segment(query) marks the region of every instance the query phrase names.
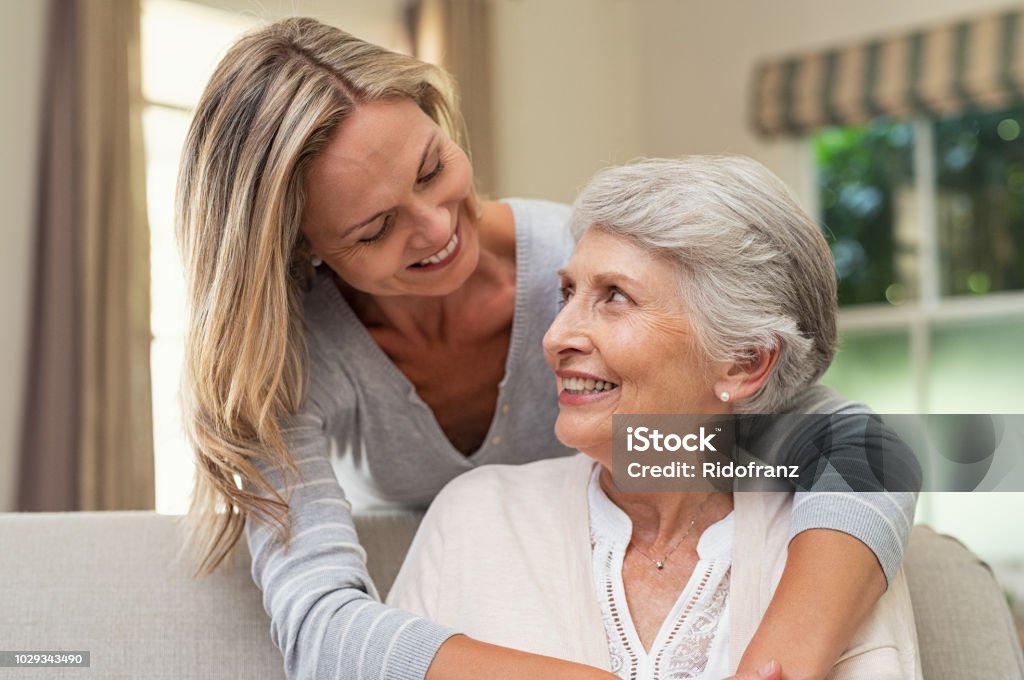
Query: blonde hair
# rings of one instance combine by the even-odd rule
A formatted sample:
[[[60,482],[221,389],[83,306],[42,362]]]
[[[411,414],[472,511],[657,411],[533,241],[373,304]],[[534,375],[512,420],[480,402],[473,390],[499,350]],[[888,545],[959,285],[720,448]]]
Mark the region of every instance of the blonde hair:
[[[212,573],[232,554],[249,515],[273,523],[285,544],[289,540],[288,503],[252,464],[258,459],[294,478],[299,474],[282,435],[281,420],[298,410],[303,399],[308,366],[301,300],[312,279],[309,251],[300,230],[305,200],[304,173],[338,127],[359,103],[390,98],[410,98],[459,144],[464,138],[462,120],[457,110],[453,83],[442,70],[411,57],[386,50],[311,19],[292,18],[264,27],[237,42],[218,65],[199,103],[185,143],[177,187],[176,230],[184,262],[189,310],[182,391],[186,431],[198,462],[188,519],[192,545],[197,554],[196,576]]]
[[[771,374],[757,393],[735,406],[739,412],[772,413],[782,409],[798,392],[824,375],[836,352],[837,291],[831,253],[819,227],[796,202],[783,182],[760,163],[744,156],[690,156],[677,159],[648,159],[601,171],[583,188],[573,207],[572,229],[577,240],[592,226],[627,238],[646,248],[664,254],[678,265],[682,297],[693,316],[694,330],[701,350],[714,361],[748,361],[756,349],[778,349],[779,355]]]

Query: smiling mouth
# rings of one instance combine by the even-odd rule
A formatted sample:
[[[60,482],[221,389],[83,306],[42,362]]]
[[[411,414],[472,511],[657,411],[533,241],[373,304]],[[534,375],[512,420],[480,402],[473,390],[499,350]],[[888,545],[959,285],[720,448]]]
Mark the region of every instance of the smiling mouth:
[[[598,380],[573,377],[562,378],[562,390],[571,395],[585,395],[596,394],[614,389],[619,385],[603,380]]]
[[[454,253],[459,243],[459,230],[457,226],[456,229],[447,243],[443,248],[433,255],[410,266],[413,268],[421,268],[443,263]]]

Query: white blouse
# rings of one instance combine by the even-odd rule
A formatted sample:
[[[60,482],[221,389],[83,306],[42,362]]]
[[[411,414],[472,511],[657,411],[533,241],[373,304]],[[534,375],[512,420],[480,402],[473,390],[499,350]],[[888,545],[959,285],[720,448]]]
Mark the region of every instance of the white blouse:
[[[595,465],[588,489],[593,573],[611,659],[611,671],[625,680],[719,680],[728,676],[729,592],[733,537],[733,512],[705,529],[697,544],[698,562],[690,578],[661,627],[649,652],[643,647],[629,612],[622,577],[623,559],[632,534],[632,523],[628,516],[606,496],[599,483],[600,465]]]

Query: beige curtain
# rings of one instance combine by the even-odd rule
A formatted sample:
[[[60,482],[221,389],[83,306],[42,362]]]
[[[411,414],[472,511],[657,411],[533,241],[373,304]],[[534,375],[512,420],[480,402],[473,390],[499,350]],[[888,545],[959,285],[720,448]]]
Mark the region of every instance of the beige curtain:
[[[490,8],[488,0],[418,0],[412,8],[412,30],[414,50],[417,57],[442,66],[454,76],[459,88],[460,106],[469,134],[469,143],[477,188],[483,195],[494,194],[498,188],[495,173],[495,136],[492,88]]]
[[[20,470],[19,505],[20,510],[94,510],[153,509],[154,481],[149,372],[149,268],[141,123],[140,14],[138,0],[55,0],[53,8],[51,50],[47,89],[54,106],[43,129],[44,170],[40,179],[36,277],[29,383]]]
[[[758,66],[754,76],[751,112],[754,128],[765,135],[802,134],[826,125],[863,123],[879,115],[903,117],[921,115],[932,117],[952,115],[973,108],[986,109],[1001,108],[1024,99],[1024,12],[1018,10],[974,17],[956,22],[813,53],[768,60]]]

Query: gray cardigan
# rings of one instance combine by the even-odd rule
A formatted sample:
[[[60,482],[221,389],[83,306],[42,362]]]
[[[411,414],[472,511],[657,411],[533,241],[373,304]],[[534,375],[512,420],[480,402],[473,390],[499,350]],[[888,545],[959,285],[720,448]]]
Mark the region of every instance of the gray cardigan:
[[[291,501],[292,540],[286,551],[269,526],[250,519],[245,532],[252,557],[252,574],[271,620],[271,637],[283,654],[289,679],[402,680],[423,678],[439,646],[456,631],[380,603],[366,570],[365,556],[351,519],[352,506],[362,510],[393,507],[424,509],[447,482],[467,471],[488,463],[516,464],[573,453],[554,438],[555,382],[541,355],[541,339],[557,311],[558,283],[554,272],[566,262],[572,250],[567,206],[541,201],[508,200],[515,216],[517,287],[511,342],[494,418],[482,448],[467,456],[453,448],[415,388],[381,351],[327,276],[319,275],[304,304],[310,357],[309,385],[302,410],[284,425],[286,438],[303,479],[287,489],[280,471],[260,467],[272,485]],[[856,536],[874,551],[889,578],[898,569],[910,531],[916,498],[913,494],[860,495],[810,492],[798,494],[792,517],[791,535],[809,528],[833,528]],[[866,412],[866,407],[846,401],[818,385],[804,393],[791,408],[798,413]]]

